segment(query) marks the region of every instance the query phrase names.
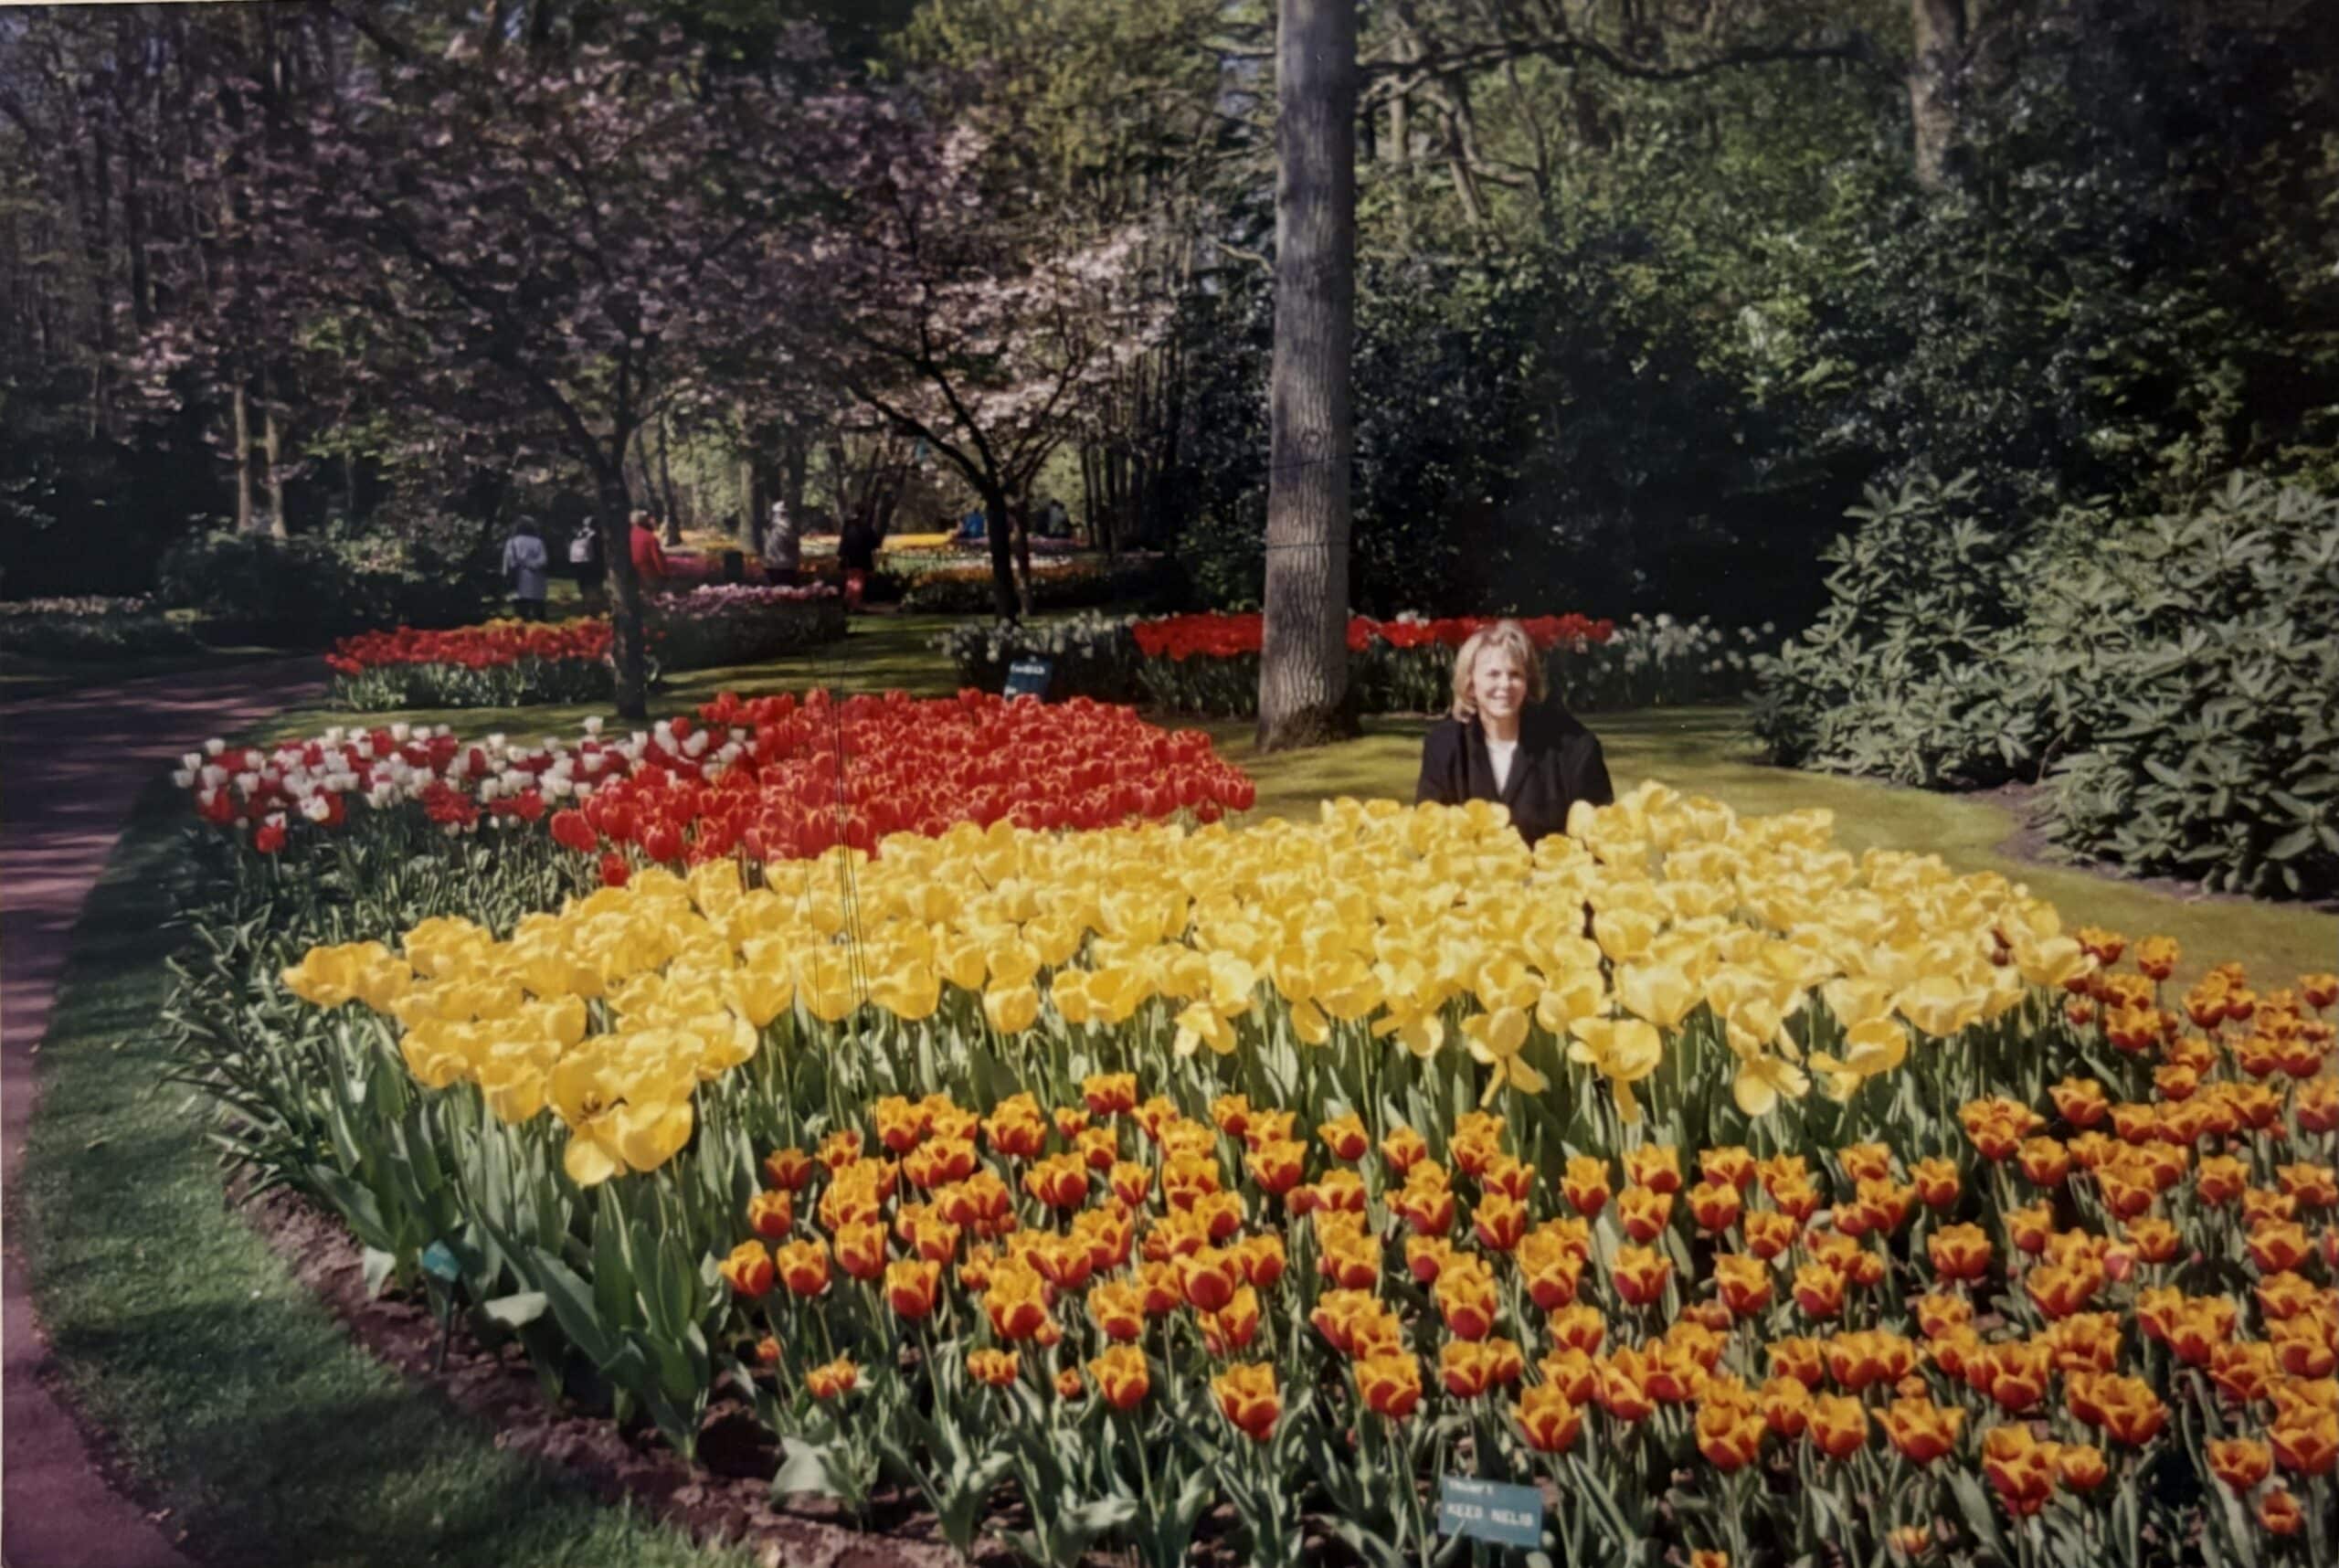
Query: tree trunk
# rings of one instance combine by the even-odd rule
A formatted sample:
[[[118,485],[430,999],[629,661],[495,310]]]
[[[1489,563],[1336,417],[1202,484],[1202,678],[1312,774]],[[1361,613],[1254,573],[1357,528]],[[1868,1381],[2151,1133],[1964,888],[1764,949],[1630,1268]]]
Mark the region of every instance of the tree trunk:
[[[1914,137],[1914,170],[1919,185],[1928,190],[1939,190],[1944,183],[1958,129],[1957,85],[1966,42],[1965,0],[1912,0],[1913,56],[1908,83]]]
[[[598,465],[597,522],[601,537],[610,594],[615,707],[620,716],[637,721],[646,717],[647,679],[642,586],[633,568],[630,541],[631,503],[623,475],[624,441],[616,443],[613,461]]]
[[[277,417],[272,372],[264,368],[262,375],[262,450],[269,502],[268,531],[273,537],[283,538],[288,535],[284,504],[284,488],[281,469],[281,448]]]
[[[1003,490],[994,484],[979,485],[979,493],[984,504],[992,569],[995,603],[1000,618],[1011,621],[1021,620],[1021,599],[1013,567],[1012,545],[1007,521],[1007,498]]]
[[[804,527],[803,514],[810,459],[810,439],[799,430],[791,429],[783,439],[779,496],[800,537]]]
[[[757,468],[753,453],[743,450],[735,460],[735,473],[739,499],[739,506],[735,532],[743,547],[759,555],[763,546],[764,524],[761,514]]]
[[[248,393],[239,372],[236,372],[231,396],[231,416],[237,493],[237,533],[248,535],[255,531],[254,500],[250,467],[251,440]]]
[[[738,511],[735,535],[744,547],[760,556],[764,535],[759,474],[755,451],[755,428],[746,405],[742,401],[736,409],[739,436],[735,465],[735,477],[738,493]]]
[[[665,514],[664,521],[665,542],[672,546],[682,544],[683,521],[672,482],[670,457],[669,426],[666,417],[661,411],[658,420],[658,459],[656,480]]]
[[[1027,493],[1010,500],[1002,526],[1011,529],[1019,591],[1019,602],[1023,615],[1032,614],[1035,608],[1035,596],[1032,577],[1029,497]]]
[[[1310,746],[1358,732],[1348,703],[1346,632],[1350,513],[1351,414],[1349,387],[1354,290],[1356,27],[1355,0],[1285,0],[1277,37],[1277,168],[1275,338],[1270,388],[1271,439],[1264,627],[1257,746],[1264,751]]]
[[[1097,475],[1098,459],[1094,448],[1084,443],[1080,451],[1080,463],[1083,490],[1083,506],[1081,514],[1081,528],[1087,535],[1089,543],[1094,546],[1098,527],[1100,492]]]

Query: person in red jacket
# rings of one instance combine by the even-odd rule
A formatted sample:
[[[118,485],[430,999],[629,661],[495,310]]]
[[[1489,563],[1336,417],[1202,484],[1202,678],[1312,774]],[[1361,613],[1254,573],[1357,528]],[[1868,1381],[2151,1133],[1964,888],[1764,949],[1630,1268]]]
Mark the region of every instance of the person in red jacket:
[[[630,556],[637,577],[645,584],[655,583],[667,575],[667,563],[653,520],[645,510],[632,513],[630,543]]]

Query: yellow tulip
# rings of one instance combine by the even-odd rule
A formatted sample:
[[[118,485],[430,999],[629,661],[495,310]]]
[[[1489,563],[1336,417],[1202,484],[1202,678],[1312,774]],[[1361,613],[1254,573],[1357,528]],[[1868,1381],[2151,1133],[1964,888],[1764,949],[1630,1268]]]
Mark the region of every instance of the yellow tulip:
[[[1222,951],[1214,951],[1208,956],[1208,998],[1211,1007],[1230,1019],[1250,1011],[1258,981],[1255,969],[1243,959]]]
[[[1750,1054],[1740,1054],[1732,1085],[1733,1099],[1741,1111],[1752,1118],[1770,1115],[1783,1097],[1800,1099],[1809,1091],[1810,1078],[1799,1066],[1783,1057],[1762,1051]]]
[[[1060,969],[1050,979],[1049,1000],[1062,1019],[1068,1024],[1084,1025],[1090,1022],[1093,1013],[1089,999],[1089,971],[1076,969]]]
[[[854,1012],[863,998],[867,979],[860,970],[849,948],[825,945],[799,949],[794,959],[796,998],[819,1020],[831,1023],[840,1022]]]
[[[989,979],[987,989],[1011,989],[1030,984],[1041,967],[1042,958],[1036,947],[1014,935],[996,943],[985,950],[985,959]]]
[[[900,959],[870,978],[870,997],[874,1003],[904,1022],[920,1022],[931,1016],[939,1007],[941,977],[930,961],[912,958]]]
[[[1314,1000],[1332,1017],[1349,1022],[1359,1022],[1381,1003],[1383,992],[1377,974],[1360,955],[1350,953],[1327,959],[1316,968]]]
[[[1848,1073],[1863,1079],[1899,1068],[1905,1058],[1909,1043],[1906,1029],[1899,1020],[1889,1016],[1867,1021],[1846,1032],[1841,1059],[1828,1054],[1814,1053],[1813,1065],[1824,1071]]]
[[[1201,1044],[1206,1044],[1219,1055],[1230,1055],[1237,1047],[1238,1040],[1227,1019],[1208,1003],[1198,1001],[1188,1005],[1177,1014],[1173,1047],[1180,1057],[1191,1055]]]
[[[2096,960],[2071,938],[2059,936],[2035,941],[2026,940],[2014,944],[2015,963],[2024,980],[2033,986],[2054,989],[2063,989],[2069,982],[2092,972],[2097,967]]]
[[[401,1054],[411,1075],[425,1087],[440,1090],[462,1079],[469,1071],[469,1060],[449,1037],[451,1026],[431,1020],[417,1020],[399,1039]]]
[[[1514,1006],[1466,1017],[1460,1028],[1472,1058],[1493,1068],[1481,1104],[1490,1103],[1506,1082],[1525,1094],[1540,1094],[1550,1086],[1548,1077],[1522,1059],[1521,1053],[1529,1036],[1529,1018],[1523,1008]]]
[[[751,1027],[761,1029],[793,1005],[794,980],[791,969],[778,963],[733,969],[725,978],[726,1001]]]
[[[1040,1000],[1036,990],[1029,981],[985,990],[982,1005],[985,1017],[994,1030],[1004,1034],[1021,1033],[1032,1026],[1039,1014]]]
[[[1542,987],[1540,979],[1526,963],[1522,955],[1501,954],[1480,965],[1472,978],[1469,988],[1487,1012],[1511,1010],[1522,1012],[1536,1005]]]
[[[1127,1022],[1152,992],[1152,986],[1141,969],[1126,965],[1101,966],[1091,972],[1087,983],[1088,1002],[1096,1023],[1115,1028]]]
[[[615,1136],[619,1155],[629,1169],[638,1173],[654,1171],[667,1162],[689,1139],[693,1127],[693,1107],[687,1099],[675,1103],[654,1103],[622,1107],[615,1115]]]
[[[1650,962],[1619,964],[1615,973],[1616,999],[1630,1012],[1661,1029],[1675,1029],[1703,999],[1688,976],[1677,964]]]
[[[1554,1035],[1566,1034],[1575,1020],[1597,1016],[1606,1009],[1608,999],[1606,984],[1596,966],[1561,973],[1548,981],[1535,1006],[1537,1022]]]
[[[1981,1018],[1986,999],[1982,990],[1948,975],[1928,974],[1903,987],[1896,996],[1895,1006],[1900,1014],[1931,1035],[1944,1039],[1953,1036]]]
[[[1569,1027],[1573,1037],[1568,1048],[1569,1060],[1592,1067],[1610,1081],[1625,1122],[1637,1122],[1641,1114],[1631,1086],[1653,1074],[1663,1059],[1663,1039],[1654,1026],[1643,1020],[1596,1017],[1575,1020]]]
[[[1646,955],[1659,928],[1657,916],[1632,906],[1599,910],[1593,920],[1594,936],[1604,955],[1614,963],[1625,963]]]

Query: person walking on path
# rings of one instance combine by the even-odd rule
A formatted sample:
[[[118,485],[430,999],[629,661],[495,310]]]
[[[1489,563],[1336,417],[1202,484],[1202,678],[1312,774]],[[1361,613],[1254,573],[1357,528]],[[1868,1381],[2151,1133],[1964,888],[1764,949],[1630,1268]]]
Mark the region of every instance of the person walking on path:
[[[524,621],[545,620],[550,577],[550,559],[536,523],[532,519],[520,519],[503,551],[503,570],[511,588],[519,619]]]
[[[840,567],[843,574],[845,604],[849,612],[860,609],[868,575],[874,570],[878,539],[875,530],[865,518],[856,516],[847,523],[841,534],[838,555]]]
[[[775,501],[772,504],[765,537],[763,556],[767,580],[778,586],[795,586],[799,579],[801,561],[801,535],[799,522],[791,515],[784,501]]]
[[[638,578],[646,586],[653,585],[666,577],[668,571],[667,561],[653,518],[647,511],[637,511],[632,514],[630,539],[630,557]]]
[[[77,918],[109,859],[139,793],[159,769],[213,735],[236,733],[322,693],[322,682],[305,678],[306,662],[265,662],[130,682],[7,706],[9,764],[0,791],[0,954],[5,957],[0,1000],[0,1202],[14,1195],[38,1088],[37,1055]],[[49,1351],[34,1319],[26,1273],[10,1227],[0,1320],[4,1493],[0,1493],[0,1562],[26,1568],[187,1568],[186,1561],[131,1499],[113,1490],[101,1475],[71,1416],[49,1396],[43,1379]],[[86,766],[90,735],[108,736],[102,767]]]
[[[568,560],[578,586],[580,605],[587,614],[599,614],[606,606],[607,563],[598,521],[588,514],[576,526],[568,542]]]

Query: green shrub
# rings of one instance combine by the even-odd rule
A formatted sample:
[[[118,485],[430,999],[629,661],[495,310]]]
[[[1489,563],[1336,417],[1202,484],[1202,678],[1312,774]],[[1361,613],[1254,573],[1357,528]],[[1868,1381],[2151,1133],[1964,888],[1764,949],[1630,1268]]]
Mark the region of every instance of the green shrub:
[[[2040,739],[2029,715],[2011,699],[1996,669],[2005,630],[2016,621],[2011,550],[2004,535],[1984,528],[1971,514],[1976,488],[1970,475],[1945,482],[1921,473],[1893,491],[1876,489],[1847,514],[1861,525],[1822,555],[1837,568],[1826,578],[1831,600],[1813,625],[1763,664],[1752,725],[1774,761],[1932,788],[1984,786],[2005,780],[2034,755]]]
[[[2136,872],[2181,875],[2218,890],[2265,895],[2326,895],[2339,891],[2339,501],[2238,474],[2200,509],[2112,529],[2100,514],[2075,512],[2059,520],[2026,562],[2027,636],[2008,674],[2053,739],[2047,831],[2073,854],[2111,861]]]
[[[2339,502],[2239,473],[2193,512],[2125,520],[2102,508],[2066,508],[2010,547],[1965,515],[1970,483],[1921,479],[1853,514],[1863,526],[1834,547],[1833,602],[1811,630],[1764,662],[1752,725],[1776,761],[1933,787],[1967,788],[2052,778],[2044,825],[2059,846],[2143,874],[2184,875],[2225,891],[2319,896],[2339,889]]]
[[[0,652],[44,659],[101,662],[200,651],[203,645],[188,629],[160,615],[146,598],[82,598],[34,599],[0,603]]]
[[[287,539],[216,532],[185,540],[165,554],[158,567],[157,598],[167,606],[196,611],[213,640],[297,646],[321,645],[355,631],[405,626],[437,628],[476,622],[492,610],[502,595],[495,563],[484,549],[456,556],[425,544],[387,537],[349,539],[308,535]]]

